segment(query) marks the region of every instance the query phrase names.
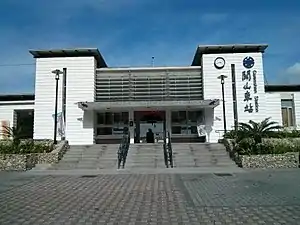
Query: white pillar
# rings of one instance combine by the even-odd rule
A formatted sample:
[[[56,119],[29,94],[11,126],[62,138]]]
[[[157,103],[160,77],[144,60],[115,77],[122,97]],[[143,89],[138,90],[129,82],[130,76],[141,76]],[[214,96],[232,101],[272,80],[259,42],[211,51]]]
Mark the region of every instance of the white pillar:
[[[134,130],[135,126],[134,121],[134,111],[135,110],[131,109],[129,111],[129,126],[130,138],[130,143],[134,143]],[[130,127],[131,123],[133,123],[133,126],[131,126]]]

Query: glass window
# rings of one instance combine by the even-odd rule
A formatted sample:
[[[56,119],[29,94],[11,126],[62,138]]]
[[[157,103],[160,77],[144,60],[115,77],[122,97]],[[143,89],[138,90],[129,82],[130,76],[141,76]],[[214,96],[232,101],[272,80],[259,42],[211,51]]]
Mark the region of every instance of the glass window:
[[[97,135],[112,135],[112,127],[100,127],[98,128],[97,129]]]
[[[171,115],[171,119],[173,123],[186,123],[187,116],[186,115],[186,111],[173,111]]]
[[[293,106],[293,99],[282,99],[281,102],[281,107],[284,108],[292,108]]]
[[[197,127],[198,126],[191,126],[191,134],[198,134]]]
[[[294,122],[293,109],[291,108],[288,109],[289,122],[289,126],[294,126],[295,125]]]
[[[282,123],[284,127],[288,127],[288,117],[287,108],[282,108]]]
[[[291,108],[282,108],[282,123],[284,127],[288,127],[295,126],[294,117],[293,109]]]
[[[118,124],[122,122],[121,117],[122,116],[121,113],[113,113],[114,119],[113,118],[114,124]]]
[[[97,113],[97,124],[104,124],[104,113]]]
[[[293,99],[283,99],[281,100],[282,114],[282,123],[284,127],[288,127],[295,126],[294,113],[293,103]]]
[[[197,111],[189,111],[188,114],[188,121],[191,122],[197,122]]]
[[[181,134],[181,126],[172,126],[172,134]]]
[[[106,112],[105,115],[105,123],[106,125],[110,125],[113,124],[113,114],[110,112]]]
[[[172,123],[178,123],[179,121],[179,117],[177,116],[179,116],[177,111],[173,111],[171,115],[171,119]]]
[[[122,120],[124,124],[128,124],[129,114],[128,112],[122,112]]]
[[[179,111],[179,122],[186,122],[187,118],[187,114],[186,116],[187,112],[185,111]]]

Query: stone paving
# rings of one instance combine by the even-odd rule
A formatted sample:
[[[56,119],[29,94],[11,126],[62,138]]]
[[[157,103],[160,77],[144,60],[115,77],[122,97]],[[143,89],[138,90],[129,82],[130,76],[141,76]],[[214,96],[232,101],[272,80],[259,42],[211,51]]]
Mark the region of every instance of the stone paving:
[[[0,176],[0,224],[87,224],[122,224],[126,225],[135,224],[221,224],[284,224],[295,225],[300,224],[300,182],[299,169],[284,171],[249,171],[244,173],[228,174],[112,174],[89,175],[85,176],[71,175],[24,175],[20,174],[8,176]]]

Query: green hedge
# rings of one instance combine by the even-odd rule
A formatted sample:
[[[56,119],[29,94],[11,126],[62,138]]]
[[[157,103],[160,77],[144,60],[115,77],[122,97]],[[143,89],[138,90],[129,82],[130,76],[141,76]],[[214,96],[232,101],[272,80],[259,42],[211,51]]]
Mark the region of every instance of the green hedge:
[[[300,139],[300,130],[284,130],[282,131],[276,131],[268,132],[267,135],[268,138],[295,138],[299,137]],[[240,130],[234,131],[236,130],[232,130],[224,134],[224,138],[231,139],[235,139],[238,137],[242,137],[244,134],[244,132]]]
[[[0,143],[0,154],[19,154],[38,153],[47,153],[52,151],[53,149],[53,141],[47,140],[40,141],[30,140],[23,140],[17,145],[11,140],[1,140]]]
[[[235,143],[234,146],[234,151],[238,153],[240,155],[247,155],[268,154],[281,154],[289,152],[300,152],[300,139],[296,138],[278,139],[271,138],[265,139],[264,139],[262,143],[256,144],[255,143],[254,139],[250,138],[245,138],[240,141]]]

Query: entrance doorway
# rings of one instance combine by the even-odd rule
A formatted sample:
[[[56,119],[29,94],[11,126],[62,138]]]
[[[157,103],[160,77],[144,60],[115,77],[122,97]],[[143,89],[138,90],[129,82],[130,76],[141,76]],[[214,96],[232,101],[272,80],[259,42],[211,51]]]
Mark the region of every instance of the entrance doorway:
[[[14,124],[13,126],[20,130],[20,132],[19,134],[22,139],[31,139],[33,138],[34,120],[34,110],[32,109],[22,109],[20,110],[14,110]]]
[[[154,134],[154,142],[163,142],[164,131],[166,130],[166,120],[165,111],[136,111],[134,112],[135,132],[135,138],[134,136],[135,143],[145,143],[147,142],[146,138],[147,134],[150,128]]]

